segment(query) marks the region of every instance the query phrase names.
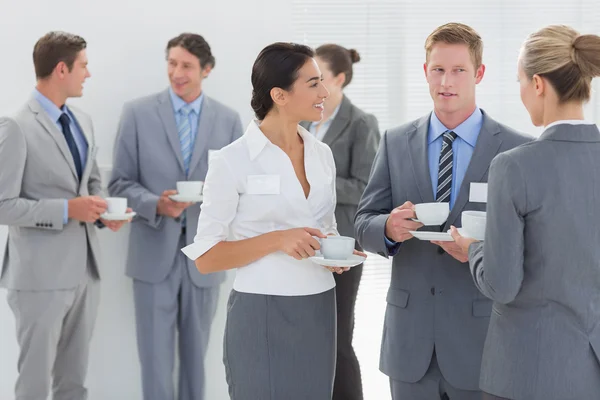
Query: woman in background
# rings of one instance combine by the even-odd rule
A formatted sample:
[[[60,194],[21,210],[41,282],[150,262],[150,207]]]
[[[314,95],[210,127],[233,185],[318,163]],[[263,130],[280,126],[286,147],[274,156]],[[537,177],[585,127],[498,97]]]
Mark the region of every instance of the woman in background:
[[[380,136],[377,119],[371,114],[366,113],[351,103],[350,99],[344,95],[344,89],[352,82],[353,72],[353,64],[361,61],[357,50],[348,49],[336,44],[326,44],[316,48],[316,60],[323,75],[323,83],[330,93],[324,104],[323,118],[319,121],[302,123],[316,138],[329,146],[332,151],[336,167],[336,193],[337,201],[335,213],[340,235],[354,237],[354,219],[360,199],[367,183],[379,142]],[[360,265],[341,275],[334,275],[336,283],[337,315],[337,358],[333,400],[363,400],[360,367],[352,345],[354,325],[354,314],[356,298],[364,266]]]

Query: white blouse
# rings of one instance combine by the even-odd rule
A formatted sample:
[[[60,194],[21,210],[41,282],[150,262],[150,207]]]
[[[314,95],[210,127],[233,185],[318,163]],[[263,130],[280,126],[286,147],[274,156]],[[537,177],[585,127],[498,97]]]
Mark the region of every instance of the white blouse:
[[[192,244],[181,250],[193,261],[222,241],[247,239],[278,230],[305,227],[317,228],[324,234],[338,234],[334,213],[336,201],[335,180],[336,173],[334,161],[330,148],[319,141],[303,128],[298,125],[298,131],[304,142],[304,160],[306,175],[311,190],[307,199],[295,172],[291,161],[285,152],[268,140],[259,127],[257,121],[252,121],[243,136],[231,144],[211,154],[209,169],[206,177],[197,233]],[[320,293],[334,288],[335,282],[331,272],[307,259],[297,260],[283,252],[275,252],[238,269],[233,288],[240,292],[273,295],[307,295]]]

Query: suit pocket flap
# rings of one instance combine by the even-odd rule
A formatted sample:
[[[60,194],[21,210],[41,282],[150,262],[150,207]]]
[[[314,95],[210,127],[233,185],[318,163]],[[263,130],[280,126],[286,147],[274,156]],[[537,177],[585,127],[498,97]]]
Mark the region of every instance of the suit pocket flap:
[[[599,362],[600,362],[600,324],[597,324],[596,326],[591,332],[589,336],[589,341],[592,348]]]
[[[401,289],[396,289],[390,288],[387,295],[386,301],[390,304],[403,308],[406,308],[408,302],[409,296],[409,292]]]
[[[472,310],[473,316],[478,317],[490,317],[493,303],[491,300],[484,299],[480,299],[482,300],[477,300],[473,301],[472,306]]]

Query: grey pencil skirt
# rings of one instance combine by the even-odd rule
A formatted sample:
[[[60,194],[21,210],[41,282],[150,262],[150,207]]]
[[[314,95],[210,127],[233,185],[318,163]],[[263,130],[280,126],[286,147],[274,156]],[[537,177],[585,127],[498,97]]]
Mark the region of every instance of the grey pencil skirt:
[[[315,295],[299,296],[278,296],[243,293],[232,290],[228,303],[224,342],[224,361],[229,392],[231,400],[331,400],[335,370],[336,352],[336,312],[335,289]]]

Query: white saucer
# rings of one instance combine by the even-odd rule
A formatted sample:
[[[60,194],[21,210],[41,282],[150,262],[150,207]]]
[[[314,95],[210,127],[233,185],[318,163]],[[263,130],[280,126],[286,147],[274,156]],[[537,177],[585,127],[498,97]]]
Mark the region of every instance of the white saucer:
[[[101,218],[108,221],[121,221],[128,220],[132,218],[136,215],[136,212],[128,212],[130,213],[118,214],[112,213],[114,214],[105,213],[101,214]]]
[[[367,258],[362,256],[353,254],[348,259],[344,260],[339,260],[325,259],[322,255],[318,255],[308,258],[313,262],[319,265],[329,267],[353,267],[358,265],[364,262]]]
[[[479,238],[473,237],[467,234],[464,228],[457,228],[459,234],[464,237],[466,238],[470,238],[481,241],[485,239],[483,238]],[[448,230],[448,233],[452,232],[450,231],[452,230]]]
[[[192,203],[202,202],[204,196],[200,195],[189,195],[175,194],[169,196],[170,199],[177,202],[194,202]]]
[[[446,232],[441,232],[419,231],[409,231],[414,237],[420,240],[431,241],[455,241],[450,234]]]

